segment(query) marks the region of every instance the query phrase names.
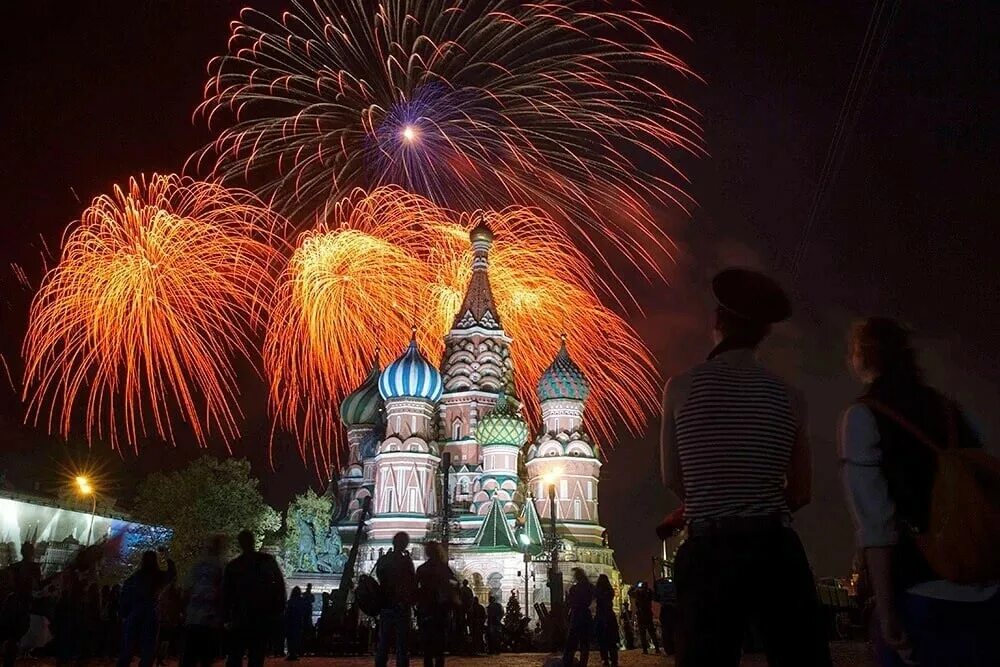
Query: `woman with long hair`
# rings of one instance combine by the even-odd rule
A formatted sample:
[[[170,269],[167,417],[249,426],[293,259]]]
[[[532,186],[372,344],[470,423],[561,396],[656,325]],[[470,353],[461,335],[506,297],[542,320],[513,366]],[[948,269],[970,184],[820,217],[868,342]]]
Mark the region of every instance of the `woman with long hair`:
[[[865,385],[864,393],[846,412],[842,421],[841,452],[845,482],[875,600],[873,630],[879,664],[886,666],[917,664],[924,666],[1000,664],[1000,597],[997,585],[971,585],[949,582],[929,564],[918,546],[919,536],[927,531],[931,507],[931,491],[936,469],[936,453],[928,441],[947,447],[980,447],[979,437],[956,405],[925,383],[908,330],[889,318],[870,318],[855,324],[850,333],[848,362],[852,371]]]

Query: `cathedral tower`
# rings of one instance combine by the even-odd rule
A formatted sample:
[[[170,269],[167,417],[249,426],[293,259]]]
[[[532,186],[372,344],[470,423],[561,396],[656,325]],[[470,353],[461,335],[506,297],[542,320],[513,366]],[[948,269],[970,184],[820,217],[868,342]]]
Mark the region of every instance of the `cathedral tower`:
[[[441,398],[442,386],[440,373],[426,359],[417,347],[414,329],[410,344],[401,356],[386,367],[379,379],[379,391],[385,403],[386,432],[375,459],[375,500],[369,535],[376,542],[389,541],[397,531],[407,531],[414,542],[423,541],[430,521],[437,513],[436,477],[440,459],[433,426],[435,404]]]
[[[529,488],[535,500],[537,511],[544,521],[550,517],[553,510],[561,530],[579,544],[601,545],[604,529],[599,525],[597,492],[600,466],[597,449],[584,428],[584,410],[589,391],[587,379],[569,355],[563,335],[562,344],[555,358],[538,382],[537,393],[541,405],[543,425],[541,433],[528,450],[526,457]],[[555,509],[549,499],[548,485],[555,483]]]

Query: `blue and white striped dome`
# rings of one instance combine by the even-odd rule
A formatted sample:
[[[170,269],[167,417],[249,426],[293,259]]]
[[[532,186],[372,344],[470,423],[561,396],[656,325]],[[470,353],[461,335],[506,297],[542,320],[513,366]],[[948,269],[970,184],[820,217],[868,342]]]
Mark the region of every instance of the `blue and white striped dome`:
[[[409,345],[403,354],[385,368],[379,379],[379,391],[384,400],[397,398],[413,398],[436,402],[440,399],[443,390],[442,379],[438,369],[429,363],[418,349],[414,334]]]

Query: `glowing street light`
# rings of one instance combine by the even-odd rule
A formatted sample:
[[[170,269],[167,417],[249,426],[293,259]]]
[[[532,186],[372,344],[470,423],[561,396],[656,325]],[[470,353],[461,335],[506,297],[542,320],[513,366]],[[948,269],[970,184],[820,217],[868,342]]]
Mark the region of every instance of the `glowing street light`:
[[[88,534],[87,545],[91,544],[96,511],[96,506],[97,494],[95,489],[89,478],[84,475],[76,475],[75,482],[78,492],[85,497],[89,496],[92,501],[92,507],[90,524]]]

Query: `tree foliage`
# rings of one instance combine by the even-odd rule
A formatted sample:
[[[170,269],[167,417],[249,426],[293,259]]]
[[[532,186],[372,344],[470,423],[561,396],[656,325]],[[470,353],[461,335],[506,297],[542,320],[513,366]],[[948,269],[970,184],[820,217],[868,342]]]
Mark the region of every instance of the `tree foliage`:
[[[235,536],[240,530],[249,529],[256,534],[259,546],[265,534],[280,530],[280,515],[266,503],[259,489],[259,481],[252,476],[249,462],[244,459],[219,459],[209,456],[203,456],[177,471],[168,473],[153,473],[139,484],[134,511],[136,518],[150,523],[170,527],[173,531],[171,554],[182,571],[196,560],[207,537],[214,534],[222,534],[231,539],[231,548],[235,548]]]

